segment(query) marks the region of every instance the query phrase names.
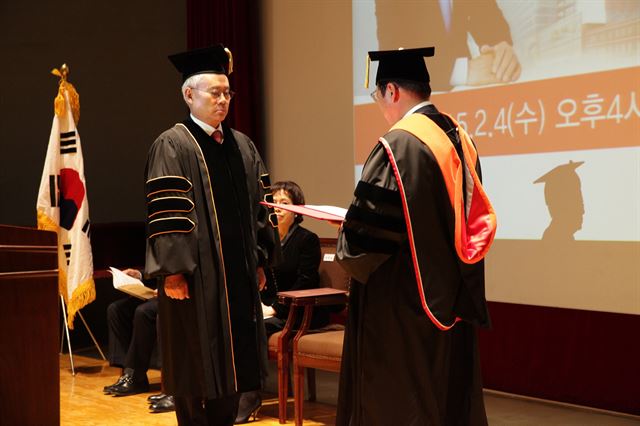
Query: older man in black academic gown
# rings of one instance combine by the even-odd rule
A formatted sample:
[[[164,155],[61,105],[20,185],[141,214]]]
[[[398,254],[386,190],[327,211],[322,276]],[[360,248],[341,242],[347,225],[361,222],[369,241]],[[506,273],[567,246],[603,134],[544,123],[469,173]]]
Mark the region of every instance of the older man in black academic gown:
[[[474,325],[488,326],[489,319],[484,292],[483,258],[495,234],[495,215],[480,182],[480,167],[475,147],[466,133],[451,117],[438,111],[430,101],[429,77],[423,57],[433,55],[433,48],[369,52],[370,60],[379,60],[374,98],[392,128],[380,139],[367,160],[338,239],[338,261],[354,278],[351,287],[340,384],[337,426],[407,425],[482,425],[487,423],[483,402],[481,378]]]
[[[231,52],[219,45],[171,56],[170,60],[183,75],[182,95],[190,111],[190,117],[161,134],[150,149],[146,169],[146,187],[148,210],[145,275],[159,278],[159,318],[162,347],[164,392],[175,396],[176,413],[179,424],[232,425],[237,407],[237,393],[259,389],[266,359],[266,341],[257,282],[265,277],[261,267],[279,259],[280,249],[275,216],[258,203],[269,193],[269,180],[262,161],[252,141],[245,135],[224,124],[232,94],[227,76],[232,70]]]

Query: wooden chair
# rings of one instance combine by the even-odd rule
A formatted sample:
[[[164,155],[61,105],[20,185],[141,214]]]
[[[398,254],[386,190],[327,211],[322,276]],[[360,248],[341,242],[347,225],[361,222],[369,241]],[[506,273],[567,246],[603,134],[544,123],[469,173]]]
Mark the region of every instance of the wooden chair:
[[[283,330],[275,333],[270,336],[268,342],[268,355],[269,359],[277,361],[278,373],[278,393],[279,415],[279,423],[282,424],[286,423],[287,416],[286,411],[288,391],[289,375],[289,367],[291,364],[291,357],[290,344],[292,328],[290,324],[293,324],[292,317],[294,309],[291,309],[285,326]]]
[[[292,341],[295,331],[293,326],[296,322],[299,310],[304,310],[303,322],[300,329],[303,333],[326,334],[322,331],[336,326],[331,326],[318,330],[309,330],[311,319],[312,309],[320,300],[322,305],[345,305],[347,300],[347,290],[349,282],[349,278],[335,261],[336,239],[321,238],[321,245],[322,260],[319,269],[321,288],[277,293],[280,303],[287,304],[291,307],[287,321],[283,330],[269,337],[269,358],[278,361],[278,388],[279,410],[279,423],[284,424],[287,418],[287,398],[289,382],[289,367],[292,361],[291,355]],[[311,399],[315,401],[315,370],[307,369],[308,379]],[[296,395],[295,384],[294,386],[294,400]],[[294,368],[294,381],[296,376]],[[300,377],[300,381],[305,381]]]
[[[344,333],[344,311],[334,319],[333,323],[323,329],[315,330],[309,330],[314,306],[345,305],[347,301],[347,292],[350,280],[348,276],[335,261],[335,239],[321,243],[323,257],[320,269],[320,281],[322,288],[278,293],[281,302],[292,306],[288,323],[295,321],[298,308],[304,308],[304,314],[301,325],[294,338],[291,339],[292,330],[288,330],[288,346],[292,351],[294,383],[294,407],[296,425],[302,424],[302,419],[304,392],[304,373],[306,369],[309,388],[309,400],[315,400],[315,369],[339,372],[340,368]],[[336,322],[341,324],[336,328]]]

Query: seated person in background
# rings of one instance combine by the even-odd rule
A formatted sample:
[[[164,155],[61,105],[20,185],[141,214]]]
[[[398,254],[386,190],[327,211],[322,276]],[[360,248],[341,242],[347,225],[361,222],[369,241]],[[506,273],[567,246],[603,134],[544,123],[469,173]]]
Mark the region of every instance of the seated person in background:
[[[156,324],[157,310],[157,297],[145,301],[134,297],[128,297],[112,302],[107,309],[107,318],[109,330],[109,364],[115,366],[123,367],[123,374],[113,385],[103,387],[104,393],[116,396],[126,396],[145,392],[149,390],[149,382],[146,374],[148,369],[152,352],[157,340]],[[122,271],[136,279],[141,279],[141,272],[132,268]]]
[[[113,301],[107,308],[107,316],[109,331],[109,364],[123,367],[123,375],[113,384],[103,388],[104,393],[116,396],[124,396],[138,394],[149,390],[149,384],[147,374],[153,349],[157,340],[157,333],[156,324],[158,309],[157,297],[145,301],[134,297],[129,297]],[[173,398],[162,394],[149,396],[150,409],[154,412],[174,411]],[[127,269],[122,272],[137,279],[143,279],[140,271],[133,269]]]
[[[318,270],[321,260],[320,240],[316,234],[299,225],[303,221],[303,216],[287,211],[276,208],[275,211],[278,217],[278,229],[283,252],[283,262],[278,266],[265,271],[267,281],[261,292],[267,337],[283,329],[289,313],[289,307],[278,303],[277,292],[317,288],[319,284]],[[289,181],[283,181],[271,185],[275,204],[305,205],[304,195],[301,189],[296,183]],[[328,311],[316,309],[312,319],[311,328],[318,328],[328,324]]]
[[[263,305],[263,313],[267,336],[283,329],[285,325],[289,311],[288,307],[278,303],[277,292],[282,291],[299,290],[317,288],[319,284],[319,277],[318,270],[321,260],[320,240],[316,234],[300,226],[304,217],[281,209],[275,208],[278,219],[278,227],[283,255],[283,262],[275,268],[265,269],[266,283],[261,290],[261,298]],[[305,204],[304,194],[301,189],[296,183],[289,181],[280,181],[275,183],[271,187],[275,204]],[[241,393],[236,424],[247,422],[251,416],[256,414],[261,405],[261,398],[258,391]],[[328,324],[329,315],[327,311],[315,310],[312,320],[312,329]]]

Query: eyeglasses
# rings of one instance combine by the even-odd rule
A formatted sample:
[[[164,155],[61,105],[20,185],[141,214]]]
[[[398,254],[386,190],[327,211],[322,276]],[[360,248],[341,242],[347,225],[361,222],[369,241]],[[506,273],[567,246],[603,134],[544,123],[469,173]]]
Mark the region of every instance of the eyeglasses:
[[[222,96],[226,99],[224,100],[229,100],[234,97],[235,93],[234,91],[230,90],[222,92],[217,90],[207,90],[201,89],[194,87],[191,88],[194,90],[198,90],[196,91],[204,92],[208,94],[212,97],[217,100],[218,99]]]
[[[375,88],[377,89],[370,93],[370,97],[376,102],[378,101],[379,92],[377,88]]]

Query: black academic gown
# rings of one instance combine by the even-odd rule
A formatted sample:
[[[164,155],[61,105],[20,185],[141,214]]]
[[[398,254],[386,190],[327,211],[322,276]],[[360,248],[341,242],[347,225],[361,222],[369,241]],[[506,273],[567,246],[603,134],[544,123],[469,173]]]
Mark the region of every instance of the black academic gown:
[[[432,151],[415,136],[403,130],[392,130],[384,136],[369,156],[338,239],[337,256],[340,263],[354,279],[350,288],[349,311],[343,353],[337,419],[336,424],[341,426],[408,425],[455,425],[486,424],[476,338],[472,323],[488,326],[489,320],[484,293],[484,268],[482,259],[472,264],[461,261],[456,251],[454,232],[456,220],[443,175]],[[452,142],[457,142],[454,124],[440,115],[432,105],[417,111],[428,116],[451,135]],[[416,267],[421,273],[421,284],[417,280]],[[392,156],[398,169],[391,165]],[[456,149],[449,154],[456,158]]]
[[[162,284],[159,287],[159,316],[163,362],[162,375],[164,392],[175,396],[215,399],[259,388],[266,361],[266,343],[255,269],[279,260],[280,252],[277,230],[270,221],[270,212],[259,203],[269,190],[268,176],[255,146],[247,136],[228,127],[223,123],[224,143],[219,146],[192,120],[186,120],[161,134],[150,149],[146,169],[146,181],[148,212],[145,274],[150,277],[161,277],[182,272],[188,280],[190,299],[177,300],[166,297]]]

